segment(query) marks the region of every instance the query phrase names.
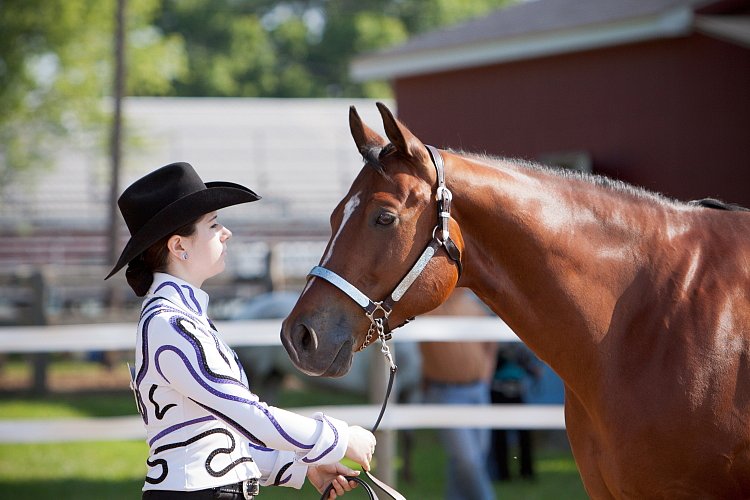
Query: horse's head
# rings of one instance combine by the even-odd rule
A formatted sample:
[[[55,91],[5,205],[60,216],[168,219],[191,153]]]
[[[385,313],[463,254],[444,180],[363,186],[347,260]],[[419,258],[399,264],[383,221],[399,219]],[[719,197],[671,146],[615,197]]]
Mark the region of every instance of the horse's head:
[[[434,241],[438,219],[436,195],[437,179],[436,168],[425,145],[394,117],[384,105],[378,104],[388,142],[362,122],[354,107],[350,108],[350,129],[355,142],[366,163],[348,193],[331,214],[332,236],[321,260],[318,275],[310,278],[305,289],[282,327],[281,340],[294,364],[305,373],[317,376],[340,376],[349,372],[353,354],[374,339],[366,339],[372,324],[364,309],[368,297],[371,316],[379,320],[385,315],[381,309],[373,310],[373,304],[384,302],[392,306],[385,329],[400,326],[410,318],[433,309],[446,299],[458,282],[458,268],[441,246],[433,247],[435,259],[426,247]],[[391,294],[397,286],[403,291],[403,279],[417,262],[425,260],[425,253],[429,253],[425,267],[404,294]],[[461,249],[463,244],[456,222],[451,219],[449,225],[451,237]],[[347,282],[360,291],[360,296],[347,295],[341,282]]]

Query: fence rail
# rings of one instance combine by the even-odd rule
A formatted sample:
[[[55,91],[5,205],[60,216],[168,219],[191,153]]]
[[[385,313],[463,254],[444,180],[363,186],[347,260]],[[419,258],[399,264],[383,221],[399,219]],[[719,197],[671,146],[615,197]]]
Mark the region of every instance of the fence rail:
[[[136,326],[132,323],[43,326],[17,326],[0,328],[0,352],[13,353],[58,352],[79,352],[135,349]],[[491,317],[427,316],[413,321],[394,332],[393,340],[397,342],[406,341],[414,342],[425,341],[520,341],[511,329],[500,319]],[[279,335],[282,319],[267,320],[217,321],[216,325],[223,339],[232,347],[271,345],[281,345]]]
[[[442,405],[393,404],[389,406],[380,426],[380,430],[391,430],[466,427],[484,428],[565,429],[562,405],[493,405],[487,406],[465,405],[451,405],[449,411]],[[0,443],[34,443],[47,442],[136,440],[146,438],[140,416],[23,420],[0,420]],[[367,428],[371,427],[374,419],[380,409],[378,405],[336,405],[311,407],[287,408],[294,412],[308,417],[319,411],[352,424]]]
[[[483,407],[458,405],[451,405],[448,411],[442,405],[407,405],[391,404],[381,424],[382,430],[458,427],[473,427],[519,429],[565,429],[563,405],[495,405]],[[4,327],[0,329],[0,352],[13,353],[65,352],[78,352],[134,349],[136,328],[132,323],[118,324]],[[140,439],[144,436],[142,423],[139,416],[122,417],[42,420],[0,420],[0,443],[56,442],[61,441]],[[395,332],[393,338],[397,342],[442,341],[483,341],[516,342],[518,338],[506,324],[496,317],[455,317],[427,316],[412,322]],[[217,321],[217,327],[228,344],[234,347],[280,345],[279,334],[282,320]],[[306,416],[321,411],[353,424],[369,427],[379,408],[375,405],[338,405],[291,409]]]

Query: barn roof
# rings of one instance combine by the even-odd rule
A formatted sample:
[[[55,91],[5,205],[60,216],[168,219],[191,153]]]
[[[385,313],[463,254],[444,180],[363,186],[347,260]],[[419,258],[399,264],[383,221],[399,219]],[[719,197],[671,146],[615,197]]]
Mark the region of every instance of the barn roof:
[[[351,72],[355,80],[387,79],[539,57],[668,37],[684,36],[696,29],[712,35],[750,46],[750,16],[707,15],[750,10],[750,2],[743,0],[650,0],[646,2],[642,0],[532,0],[516,4],[492,13],[445,29],[416,36],[402,45],[358,58],[352,63]]]

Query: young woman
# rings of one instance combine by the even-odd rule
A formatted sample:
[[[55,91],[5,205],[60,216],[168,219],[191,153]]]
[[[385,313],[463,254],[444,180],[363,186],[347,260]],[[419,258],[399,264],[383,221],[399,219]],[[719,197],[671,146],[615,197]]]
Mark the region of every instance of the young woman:
[[[241,185],[225,182],[204,183],[188,163],[173,163],[148,174],[128,187],[117,202],[132,236],[107,279],[127,265],[126,279],[138,296],[145,296],[138,331],[132,385],[144,424],[150,451],[142,499],[248,499],[257,495],[258,486],[276,485],[300,488],[306,476],[320,492],[333,481],[332,499],[355,487],[343,476],[359,474],[339,463],[344,455],[368,470],[376,440],[369,431],[318,413],[312,419],[264,404],[249,389],[248,380],[234,352],[225,344],[207,314],[208,296],[201,288],[204,281],[224,271],[227,245],[232,233],[217,220],[217,209],[258,200],[259,196]]]

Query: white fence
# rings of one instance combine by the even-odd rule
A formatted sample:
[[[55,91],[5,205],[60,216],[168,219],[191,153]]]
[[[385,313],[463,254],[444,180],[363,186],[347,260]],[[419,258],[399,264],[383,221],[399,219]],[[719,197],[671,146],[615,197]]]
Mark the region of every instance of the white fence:
[[[107,324],[65,325],[55,326],[24,326],[0,328],[0,353],[67,352],[80,352],[134,349],[136,328],[133,323],[113,323]],[[511,329],[500,319],[491,317],[426,316],[409,323],[394,332],[393,342],[445,341],[520,341]],[[232,347],[281,345],[279,334],[282,319],[267,320],[217,321],[216,325],[223,339]],[[461,332],[459,339],[455,332]]]
[[[380,426],[384,430],[428,428],[464,427],[543,429],[565,429],[563,409],[561,405],[493,405],[484,407],[451,405],[449,412],[438,405],[405,405],[391,404]],[[99,324],[85,325],[9,327],[0,329],[0,352],[13,353],[106,351],[111,350],[128,350],[134,348],[135,328],[132,323],[124,324]],[[140,416],[106,418],[38,420],[0,420],[0,443],[136,439],[145,437]],[[394,333],[393,341],[518,341],[517,337],[504,322],[494,317],[451,317],[427,316],[410,323]],[[281,320],[217,321],[217,327],[228,344],[234,347],[268,345],[281,345],[279,336]],[[377,405],[341,406],[295,408],[290,410],[307,415],[321,411],[351,423],[367,427],[371,425],[379,409]],[[456,338],[456,332],[461,332],[460,339]]]

